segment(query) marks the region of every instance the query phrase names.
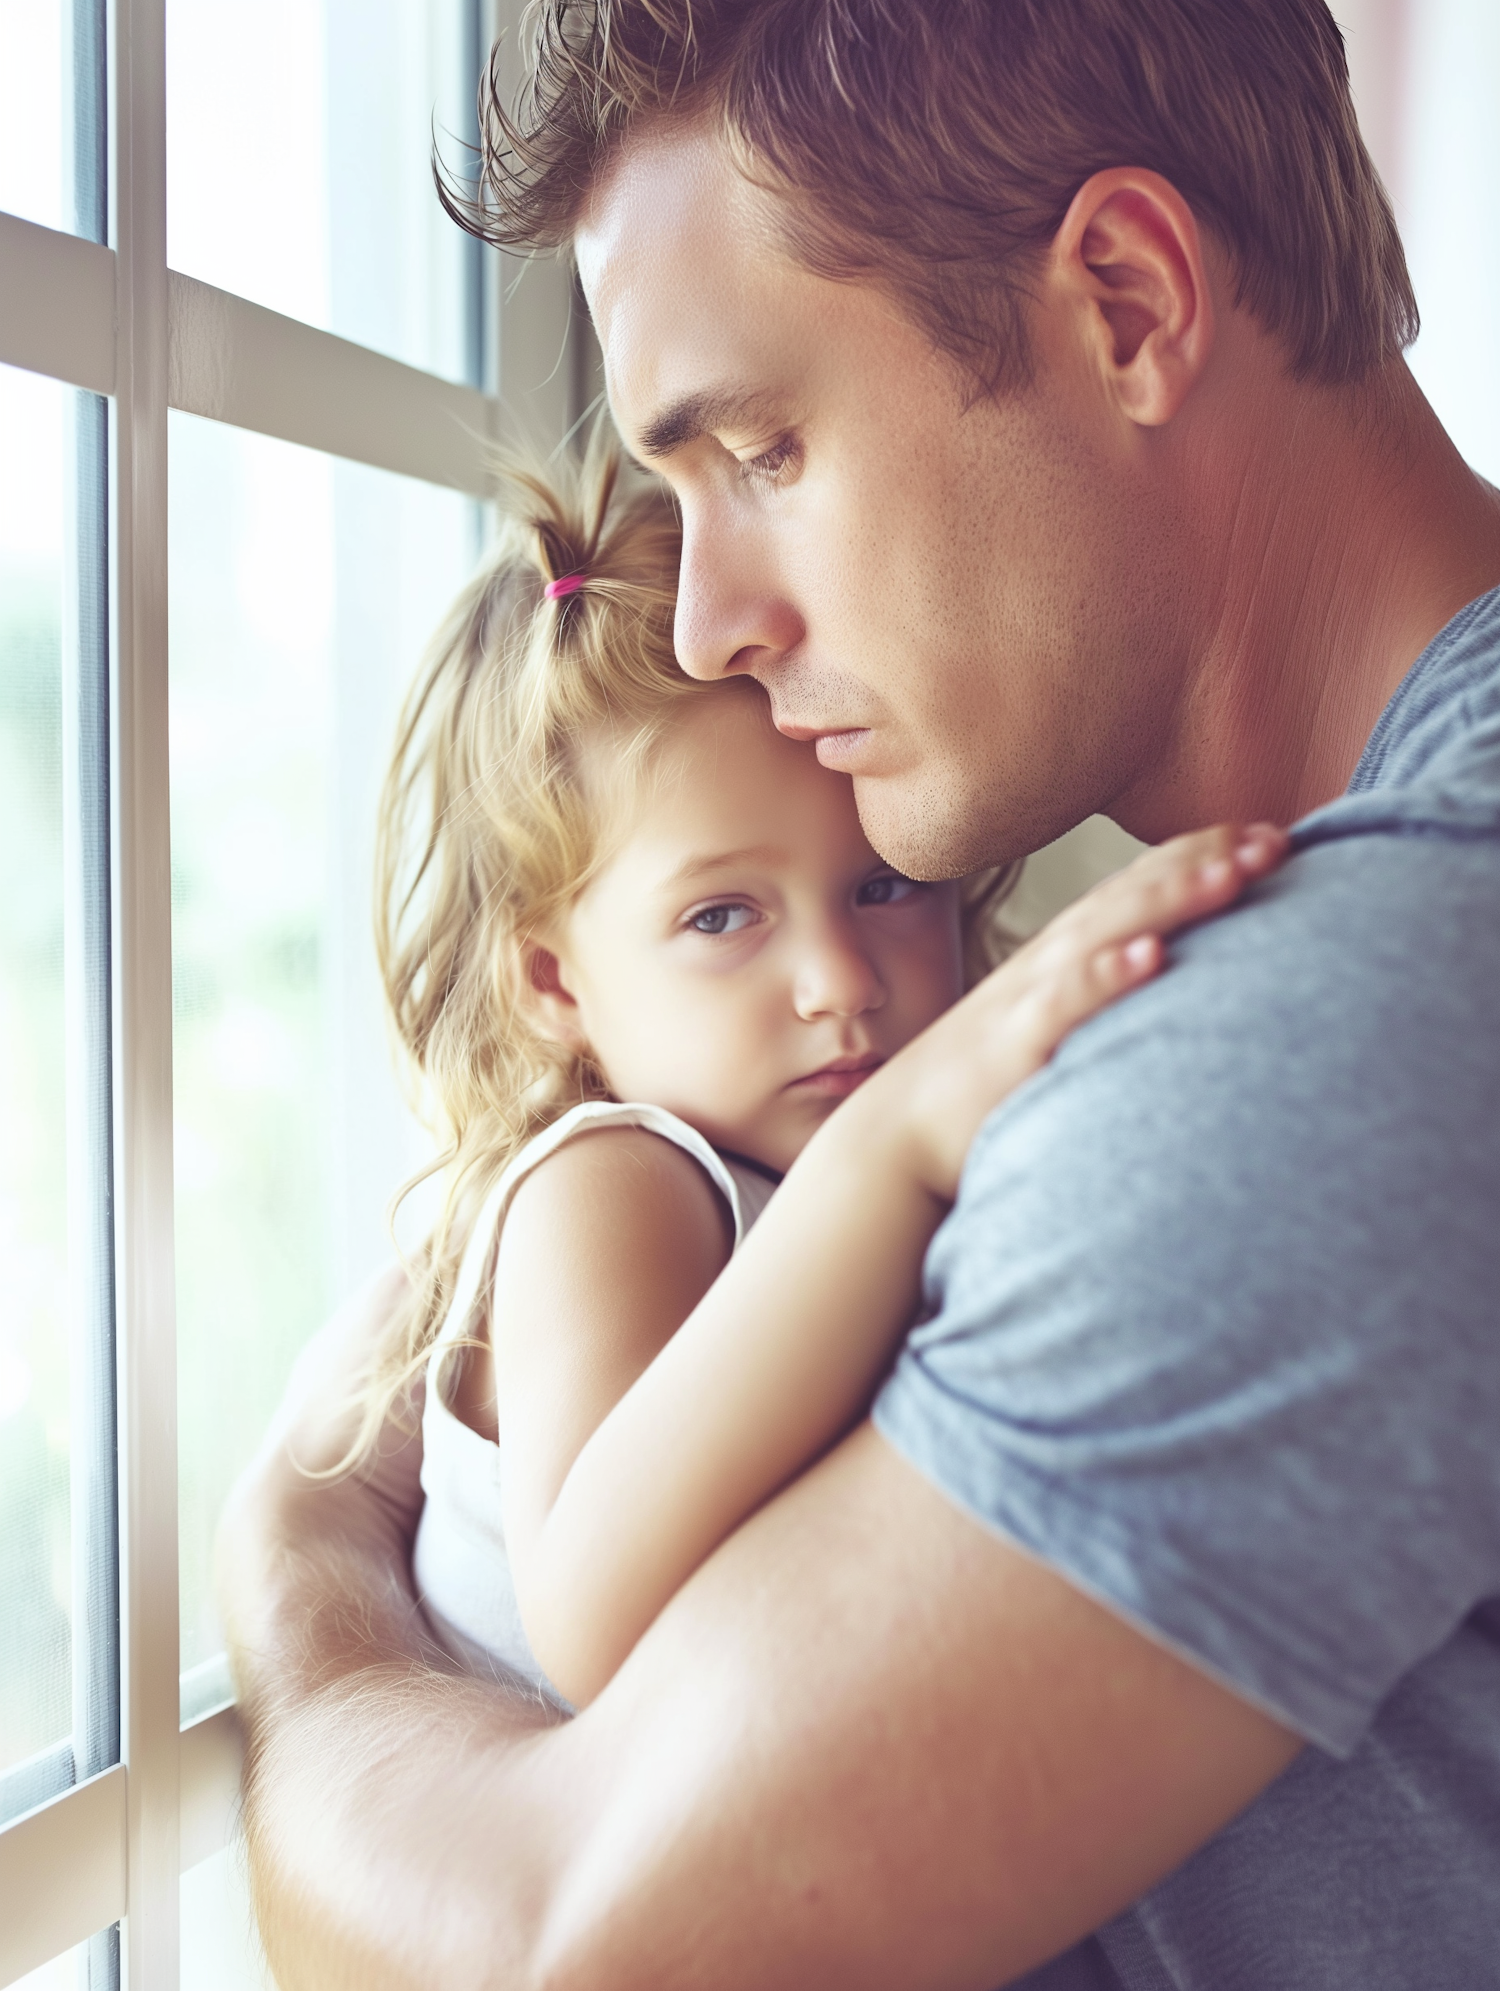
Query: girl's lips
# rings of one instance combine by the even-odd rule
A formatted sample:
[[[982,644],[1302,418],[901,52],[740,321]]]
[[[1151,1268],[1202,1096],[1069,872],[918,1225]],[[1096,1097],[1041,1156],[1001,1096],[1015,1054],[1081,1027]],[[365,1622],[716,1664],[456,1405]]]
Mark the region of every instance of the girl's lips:
[[[861,1056],[840,1058],[791,1083],[790,1089],[810,1092],[820,1096],[842,1098],[851,1093],[885,1061],[877,1054],[872,1053]]]

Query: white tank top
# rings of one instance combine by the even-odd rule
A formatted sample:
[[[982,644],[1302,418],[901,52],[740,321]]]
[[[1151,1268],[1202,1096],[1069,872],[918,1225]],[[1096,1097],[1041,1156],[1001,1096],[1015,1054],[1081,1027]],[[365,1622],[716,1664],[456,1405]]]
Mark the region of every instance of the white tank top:
[[[415,1538],[413,1565],[417,1589],[435,1631],[447,1650],[472,1670],[521,1677],[549,1699],[561,1701],[535,1661],[520,1618],[507,1555],[501,1511],[498,1447],[456,1417],[445,1397],[449,1357],[470,1329],[476,1303],[487,1286],[504,1218],[517,1186],[537,1165],[578,1134],[610,1127],[641,1127],[675,1143],[698,1161],[727,1202],[733,1218],[735,1249],[768,1201],[775,1183],[743,1162],[718,1154],[697,1130],[656,1105],[595,1101],[574,1108],[534,1138],[510,1161],[483,1204],[464,1254],[451,1304],[428,1361],[423,1419],[421,1483],[426,1497]]]

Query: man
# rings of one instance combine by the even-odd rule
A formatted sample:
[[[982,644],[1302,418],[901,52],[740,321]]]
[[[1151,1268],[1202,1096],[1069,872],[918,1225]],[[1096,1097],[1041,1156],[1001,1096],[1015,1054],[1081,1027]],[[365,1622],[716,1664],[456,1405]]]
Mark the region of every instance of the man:
[[[552,0],[526,129],[492,115],[486,226],[501,240],[574,244],[623,436],[678,492],[686,535],[677,640],[688,670],[758,677],[781,724],[851,775],[872,841],[911,873],[943,876],[1031,849],[1097,809],[1148,839],[1221,817],[1301,819],[1294,861],[1240,910],[1185,939],[1172,974],[1086,1028],[984,1132],[928,1266],[929,1310],[865,1425],[742,1530],[683,1590],[595,1704],[568,1726],[433,1665],[407,1577],[416,1466],[398,1432],[372,1482],[319,1487],[292,1467],[338,1454],[334,1382],[380,1324],[376,1290],[324,1347],[228,1525],[226,1570],[252,1747],[247,1813],[265,1931],[285,1985],[882,1986],[1468,1988],[1500,1979],[1500,1468],[1500,1222],[1500,919],[1500,502],[1459,460],[1400,361],[1416,320],[1398,241],[1354,125],[1337,29],[1318,0]]]

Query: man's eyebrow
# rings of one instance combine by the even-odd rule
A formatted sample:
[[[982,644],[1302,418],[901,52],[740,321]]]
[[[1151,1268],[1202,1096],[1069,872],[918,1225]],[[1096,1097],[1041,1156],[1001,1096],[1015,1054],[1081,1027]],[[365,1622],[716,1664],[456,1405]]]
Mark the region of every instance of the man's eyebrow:
[[[639,435],[638,452],[642,457],[660,459],[704,435],[725,428],[745,428],[765,419],[771,408],[770,397],[761,391],[750,389],[718,389],[683,396],[650,420]]]

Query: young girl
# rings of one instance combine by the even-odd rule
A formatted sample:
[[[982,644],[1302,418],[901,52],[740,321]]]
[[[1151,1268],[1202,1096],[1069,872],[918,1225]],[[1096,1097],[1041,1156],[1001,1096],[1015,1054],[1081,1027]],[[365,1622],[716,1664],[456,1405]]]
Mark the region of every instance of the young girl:
[[[995,960],[998,875],[923,885],[891,871],[863,838],[848,782],[776,732],[754,684],[698,685],[676,667],[670,641],[679,534],[665,496],[622,491],[616,460],[598,452],[567,494],[525,479],[527,504],[450,617],[404,715],[382,809],[378,941],[396,1029],[448,1141],[443,1213],[418,1263],[398,1340],[370,1385],[357,1455],[425,1370],[423,1513],[415,1549],[416,1580],[439,1636],[469,1664],[494,1661],[575,1706],[598,1692],[666,1601],[722,1539],[861,1415],[917,1307],[919,1265],[981,1120],[1081,1020],[1158,968],[1161,933],[1224,905],[1278,856],[1276,834],[1215,832],[1145,857],[960,998]]]

